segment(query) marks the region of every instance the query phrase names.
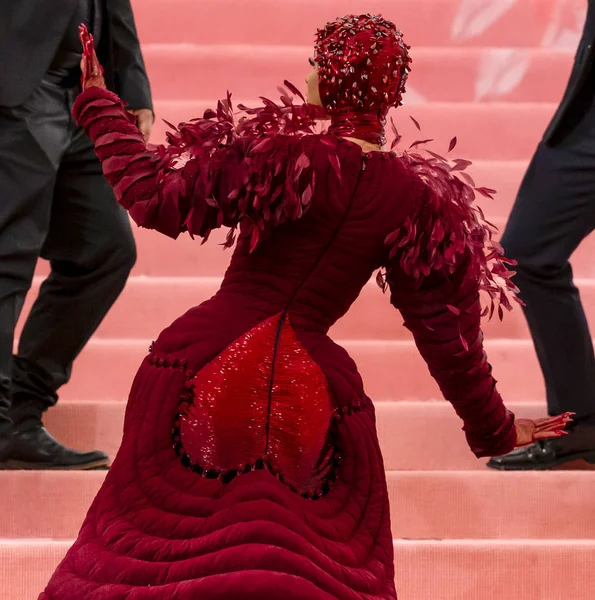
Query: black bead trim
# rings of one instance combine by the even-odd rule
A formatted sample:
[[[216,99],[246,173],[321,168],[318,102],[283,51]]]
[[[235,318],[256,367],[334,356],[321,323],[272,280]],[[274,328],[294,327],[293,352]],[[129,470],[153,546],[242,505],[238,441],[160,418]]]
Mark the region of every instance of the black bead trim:
[[[337,479],[341,458],[340,450],[337,442],[338,434],[336,428],[344,418],[362,410],[363,402],[358,402],[352,405],[335,408],[329,434],[333,451],[325,468],[329,473],[325,480],[316,488],[307,490],[299,489],[287,482],[284,477],[271,466],[265,458],[261,458],[238,469],[225,470],[219,469],[207,469],[198,463],[193,461],[182,445],[180,431],[182,412],[176,414],[172,431],[172,442],[174,451],[185,468],[204,478],[221,480],[223,484],[228,484],[236,478],[251,471],[266,470],[295,493],[306,499],[316,500],[325,496],[332,488]],[[192,403],[194,398],[193,392],[194,386],[193,379],[195,374],[190,370],[186,371],[187,380],[185,385],[186,390],[181,397],[180,406]]]
[[[152,344],[151,349],[151,352],[148,359],[150,364],[156,367],[171,368],[175,368],[184,369],[187,364],[187,360],[185,359],[169,356],[171,355],[159,354],[154,351],[154,347]]]
[[[223,484],[228,484],[238,477],[251,471],[266,470],[293,492],[306,499],[315,500],[323,497],[331,490],[336,480],[341,458],[336,443],[328,465],[329,475],[318,487],[307,490],[299,489],[287,482],[283,476],[274,469],[266,459],[261,458],[238,469],[223,470],[219,469],[206,469],[197,462],[193,462],[181,443],[180,422],[181,413],[177,413],[172,435],[174,451],[185,468],[204,478],[221,480]]]

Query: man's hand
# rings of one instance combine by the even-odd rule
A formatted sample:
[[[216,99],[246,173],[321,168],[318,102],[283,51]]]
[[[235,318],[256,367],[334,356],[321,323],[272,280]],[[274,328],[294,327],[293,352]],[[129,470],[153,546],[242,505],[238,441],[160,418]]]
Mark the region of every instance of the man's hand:
[[[154,120],[153,112],[149,109],[135,109],[133,110],[129,110],[128,112],[136,117],[137,121],[137,126],[144,138],[145,142],[148,142],[150,137]]]

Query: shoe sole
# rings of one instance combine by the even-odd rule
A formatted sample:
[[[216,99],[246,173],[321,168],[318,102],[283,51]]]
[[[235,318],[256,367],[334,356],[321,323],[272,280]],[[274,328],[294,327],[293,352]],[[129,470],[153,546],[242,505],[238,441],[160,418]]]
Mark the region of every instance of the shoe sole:
[[[532,463],[524,465],[488,465],[489,468],[501,471],[542,471],[551,470],[576,462],[582,464],[582,468],[577,465],[577,470],[595,470],[595,451],[587,453],[582,452],[570,455],[545,464],[536,464]]]
[[[49,465],[41,463],[36,463],[8,460],[0,463],[0,470],[44,470],[59,471],[82,470],[105,470],[109,469],[110,464],[109,460],[99,460],[87,463],[76,465]]]

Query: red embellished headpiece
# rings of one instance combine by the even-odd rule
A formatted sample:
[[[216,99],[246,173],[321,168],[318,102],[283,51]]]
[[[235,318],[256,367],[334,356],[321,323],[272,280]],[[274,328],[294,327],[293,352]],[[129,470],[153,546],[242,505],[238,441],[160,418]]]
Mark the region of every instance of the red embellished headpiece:
[[[384,126],[389,108],[401,105],[410,66],[409,47],[404,43],[402,34],[393,23],[377,15],[364,14],[359,16],[346,16],[328,24],[318,31],[315,47],[320,94],[324,108],[334,122],[331,128],[342,135],[349,135],[349,131],[344,130],[346,118],[356,133],[361,129],[371,141],[384,143]],[[366,130],[373,128],[373,123],[379,124],[381,129],[374,134],[366,134]],[[358,127],[355,121],[362,121],[364,127]],[[340,122],[342,128],[339,133],[335,130]]]

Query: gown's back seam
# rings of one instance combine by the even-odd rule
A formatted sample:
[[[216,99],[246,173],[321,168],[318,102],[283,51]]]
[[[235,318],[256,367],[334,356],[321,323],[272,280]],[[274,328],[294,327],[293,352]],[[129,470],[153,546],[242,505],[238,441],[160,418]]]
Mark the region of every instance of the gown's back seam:
[[[294,291],[287,302],[283,311],[284,314],[289,313],[290,308],[296,297],[309,279],[318,267],[334,243],[337,236],[343,227],[350,212],[353,206],[354,200],[359,189],[362,174],[365,163],[362,162],[357,178],[356,182],[345,210],[337,226],[329,238],[322,251],[300,283]]]
[[[277,328],[275,340],[272,353],[271,372],[269,384],[268,395],[267,418],[265,428],[265,445],[264,456],[268,457],[269,454],[270,438],[271,415],[273,399],[273,393],[276,371],[276,365],[281,335],[281,333],[286,322],[287,311],[284,311],[280,316]]]

